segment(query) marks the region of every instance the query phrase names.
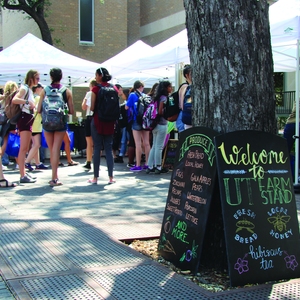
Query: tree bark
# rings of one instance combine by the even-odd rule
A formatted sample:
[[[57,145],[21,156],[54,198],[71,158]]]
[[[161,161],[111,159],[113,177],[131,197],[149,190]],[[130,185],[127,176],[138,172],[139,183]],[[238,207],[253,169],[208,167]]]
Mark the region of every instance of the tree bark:
[[[193,91],[193,125],[199,125],[208,127],[222,133],[240,130],[258,130],[277,134],[277,129],[275,113],[275,102],[273,78],[273,64],[270,35],[267,0],[249,0],[245,1],[237,0],[183,0],[186,12],[186,24],[188,32],[188,44],[192,69]]]

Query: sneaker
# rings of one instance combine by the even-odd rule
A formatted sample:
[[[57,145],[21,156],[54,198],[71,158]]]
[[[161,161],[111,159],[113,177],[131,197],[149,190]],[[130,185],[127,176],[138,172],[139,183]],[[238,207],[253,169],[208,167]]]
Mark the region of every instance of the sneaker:
[[[143,167],[144,170],[147,170],[148,168],[147,164],[146,166],[145,164]]]
[[[40,165],[36,165],[36,169],[43,170],[49,169],[48,168],[48,166],[46,166],[42,163],[38,164]]]
[[[154,173],[156,169],[157,168],[152,168],[151,170],[148,166],[148,169],[146,171],[147,174],[152,173],[150,172]]]
[[[20,183],[35,183],[36,181],[36,179],[31,178],[26,174],[25,176],[20,178]]]
[[[155,174],[168,173],[169,170],[165,168],[160,169],[160,170],[156,168],[155,170]]]
[[[135,167],[135,164],[132,164],[128,163],[127,166],[128,168],[132,168]]]
[[[91,164],[87,163],[83,166],[83,167],[90,170],[91,168]]]
[[[28,173],[26,173],[26,176],[32,179],[36,179],[37,177],[32,175]]]
[[[25,163],[25,168],[29,170],[29,171],[33,171],[34,169],[31,165],[30,163]]]
[[[124,157],[119,156],[115,158],[114,157],[114,162],[117,163],[124,163],[123,158]]]
[[[20,165],[16,164],[14,169],[17,170],[19,170],[19,166]]]
[[[130,167],[130,171],[138,172],[142,170],[142,167],[140,166],[135,166],[131,168]]]
[[[5,171],[9,169],[5,166],[3,165],[2,165],[2,170]]]

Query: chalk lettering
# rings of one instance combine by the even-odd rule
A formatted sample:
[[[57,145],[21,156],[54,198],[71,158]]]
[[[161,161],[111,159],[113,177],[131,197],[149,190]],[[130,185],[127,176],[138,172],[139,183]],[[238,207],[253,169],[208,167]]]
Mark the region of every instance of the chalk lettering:
[[[172,185],[179,187],[183,187],[184,189],[185,185],[185,182],[179,181],[178,182],[175,178],[174,180],[173,178]]]
[[[205,204],[207,203],[207,199],[191,194],[191,192],[188,192],[187,195],[187,199],[188,199],[197,203],[201,204]]]
[[[188,213],[186,213],[185,218],[190,221],[196,225],[198,225],[198,218],[197,218],[192,215]]]
[[[284,233],[279,233],[275,231],[273,229],[270,231],[270,235],[276,239],[281,239],[279,240],[288,239],[292,234],[293,236],[292,232],[292,229],[289,230]]]
[[[172,194],[174,195],[181,196],[182,191],[177,189],[173,187],[172,188]]]
[[[197,208],[194,207],[190,205],[188,201],[186,201],[185,204],[184,209],[194,213],[195,214],[197,214]]]
[[[257,259],[273,257],[278,256],[282,256],[283,252],[280,248],[280,247],[273,249],[265,249],[265,247],[261,247],[260,245],[256,248],[255,249],[253,245],[250,245],[249,248],[249,253],[253,259],[257,260]]]
[[[182,216],[183,214],[184,213],[175,206],[171,206],[171,205],[167,203],[166,208],[168,210],[172,212],[177,215]]]

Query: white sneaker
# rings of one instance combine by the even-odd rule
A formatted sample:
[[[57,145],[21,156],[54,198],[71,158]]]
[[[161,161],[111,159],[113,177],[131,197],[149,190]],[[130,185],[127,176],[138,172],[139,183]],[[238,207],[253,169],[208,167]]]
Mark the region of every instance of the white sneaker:
[[[9,169],[5,166],[3,165],[2,165],[2,170],[5,171]]]
[[[15,170],[19,170],[19,165],[17,164],[16,163]]]

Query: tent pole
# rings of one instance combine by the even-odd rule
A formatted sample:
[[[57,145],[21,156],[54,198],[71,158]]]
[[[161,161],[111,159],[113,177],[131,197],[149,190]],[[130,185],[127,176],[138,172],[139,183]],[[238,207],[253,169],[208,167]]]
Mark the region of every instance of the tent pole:
[[[299,162],[299,41],[297,38],[297,46],[296,65],[296,78],[295,82],[296,100],[296,117],[295,136],[296,136],[295,141],[295,184],[298,184],[298,180]]]

